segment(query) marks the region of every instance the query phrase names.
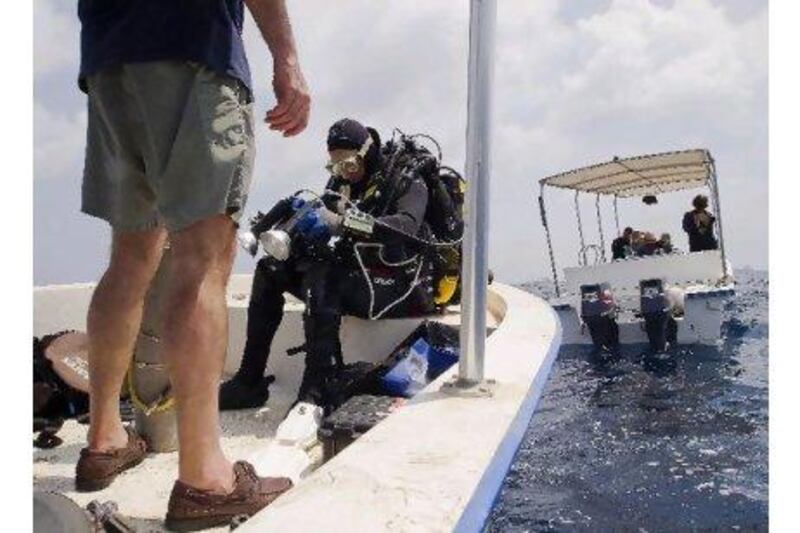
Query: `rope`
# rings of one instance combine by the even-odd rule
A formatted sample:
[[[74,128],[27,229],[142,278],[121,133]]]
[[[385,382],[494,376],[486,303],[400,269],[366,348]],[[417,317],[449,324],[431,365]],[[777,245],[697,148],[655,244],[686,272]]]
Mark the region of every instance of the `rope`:
[[[159,397],[149,404],[144,402],[137,394],[133,376],[134,372],[134,365],[142,366],[147,366],[147,363],[136,363],[132,361],[131,365],[127,372],[126,381],[129,394],[132,402],[136,408],[143,412],[144,416],[148,416],[166,411],[173,408],[174,404],[174,398],[170,389],[165,390]],[[157,363],[152,366],[161,365]]]

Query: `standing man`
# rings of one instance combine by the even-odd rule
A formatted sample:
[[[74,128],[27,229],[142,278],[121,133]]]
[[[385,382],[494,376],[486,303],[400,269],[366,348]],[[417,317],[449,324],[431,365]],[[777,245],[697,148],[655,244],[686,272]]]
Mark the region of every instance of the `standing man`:
[[[251,78],[242,38],[245,2],[272,54],[276,106],[265,114],[268,127],[288,137],[305,130],[311,101],[299,64],[284,0],[79,0],[78,10],[82,25],[80,86],[88,94],[88,131],[81,211],[108,221],[113,230],[109,265],[93,295],[87,319],[91,399],[88,446],[82,450],[76,471],[77,490],[99,490],[109,485],[118,474],[144,459],[145,443],[119,419],[118,399],[142,317],[144,297],[159,263],[164,240],[169,236],[172,256],[162,344],[176,400],[179,443],[179,473],[168,504],[167,527],[186,530],[225,524],[235,515],[256,513],[292,485],[287,478],[259,479],[252,466],[242,460],[232,465],[221,451],[218,412],[218,391],[228,333],[225,293],[235,251],[234,228],[247,200],[254,155]]]
[[[687,234],[689,241],[689,246],[690,252],[694,252],[710,250],[715,250],[719,247],[714,232],[715,217],[707,210],[708,204],[708,198],[704,195],[698,195],[692,200],[693,210],[685,213],[683,218],[682,225],[683,229]]]

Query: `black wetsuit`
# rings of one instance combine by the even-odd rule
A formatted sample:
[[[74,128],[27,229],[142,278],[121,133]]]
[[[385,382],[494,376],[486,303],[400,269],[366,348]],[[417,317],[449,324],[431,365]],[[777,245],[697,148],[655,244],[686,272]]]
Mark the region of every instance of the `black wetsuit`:
[[[626,247],[629,246],[629,238],[623,237],[625,236],[621,236],[614,239],[611,246],[612,254],[612,260],[617,260],[626,258]]]
[[[713,232],[713,227],[715,220],[714,216],[704,210],[699,211],[695,210],[684,213],[682,226],[684,230],[688,235],[690,252],[710,250],[714,250],[718,248],[718,243]]]
[[[255,273],[248,310],[247,338],[242,363],[237,378],[253,385],[263,378],[272,340],[283,316],[284,292],[291,293],[306,304],[303,318],[306,342],[306,372],[302,383],[312,383],[316,377],[328,375],[337,362],[342,361],[339,331],[342,314],[370,318],[426,315],[434,310],[431,260],[414,260],[425,256],[423,249],[402,234],[428,238],[429,230],[423,220],[428,198],[427,188],[423,179],[417,176],[406,177],[393,189],[379,172],[361,185],[350,185],[342,179],[332,178],[326,189],[343,193],[362,210],[375,216],[377,221],[372,237],[368,239],[344,233],[329,254],[307,254],[302,241],[293,246],[291,257],[283,263],[266,256],[260,260]],[[329,209],[342,212],[340,196],[328,193],[322,199]],[[356,256],[356,248],[361,254],[361,264]],[[362,265],[369,277],[369,284],[363,273]]]

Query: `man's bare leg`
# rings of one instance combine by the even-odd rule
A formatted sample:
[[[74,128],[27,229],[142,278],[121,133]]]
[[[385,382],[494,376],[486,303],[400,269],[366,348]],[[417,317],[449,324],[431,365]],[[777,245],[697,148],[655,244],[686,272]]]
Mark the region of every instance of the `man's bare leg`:
[[[189,228],[170,234],[172,257],[168,283],[163,340],[163,347],[176,400],[179,443],[179,480],[194,488],[224,493],[231,492],[233,485],[232,466],[221,450],[218,405],[218,389],[223,367],[228,335],[226,288],[235,251],[234,224],[229,217],[220,215],[195,223]]]
[[[140,232],[113,232],[110,264],[94,291],[87,318],[87,328],[89,339],[90,405],[90,424],[88,436],[89,449],[101,451],[124,447],[129,440],[122,424],[119,409],[119,398],[124,377],[129,365],[142,317],[145,295],[159,264],[166,232],[159,228]]]

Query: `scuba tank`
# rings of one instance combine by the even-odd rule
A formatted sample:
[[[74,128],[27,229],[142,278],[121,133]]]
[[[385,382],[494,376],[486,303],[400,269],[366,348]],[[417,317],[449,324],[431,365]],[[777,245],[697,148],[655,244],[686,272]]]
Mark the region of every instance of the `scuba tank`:
[[[387,166],[387,174],[395,173],[399,174],[397,189],[403,185],[403,177],[418,174],[424,181],[428,191],[428,200],[424,218],[436,246],[430,248],[433,270],[434,304],[440,309],[460,302],[461,241],[464,229],[463,213],[466,185],[464,178],[456,171],[450,167],[441,165],[441,150],[437,142],[426,134],[405,135],[401,133],[397,139],[393,138],[384,146],[383,157],[389,162]],[[438,152],[437,157],[418,142],[417,138],[424,138],[434,143]]]
[[[457,243],[437,250],[438,257],[437,268],[434,272],[435,302],[437,306],[457,304],[460,300],[461,240],[464,231],[463,208],[466,190],[466,182],[460,174],[451,168],[442,166],[434,178],[428,180],[429,200],[426,217],[435,236],[442,241]]]

